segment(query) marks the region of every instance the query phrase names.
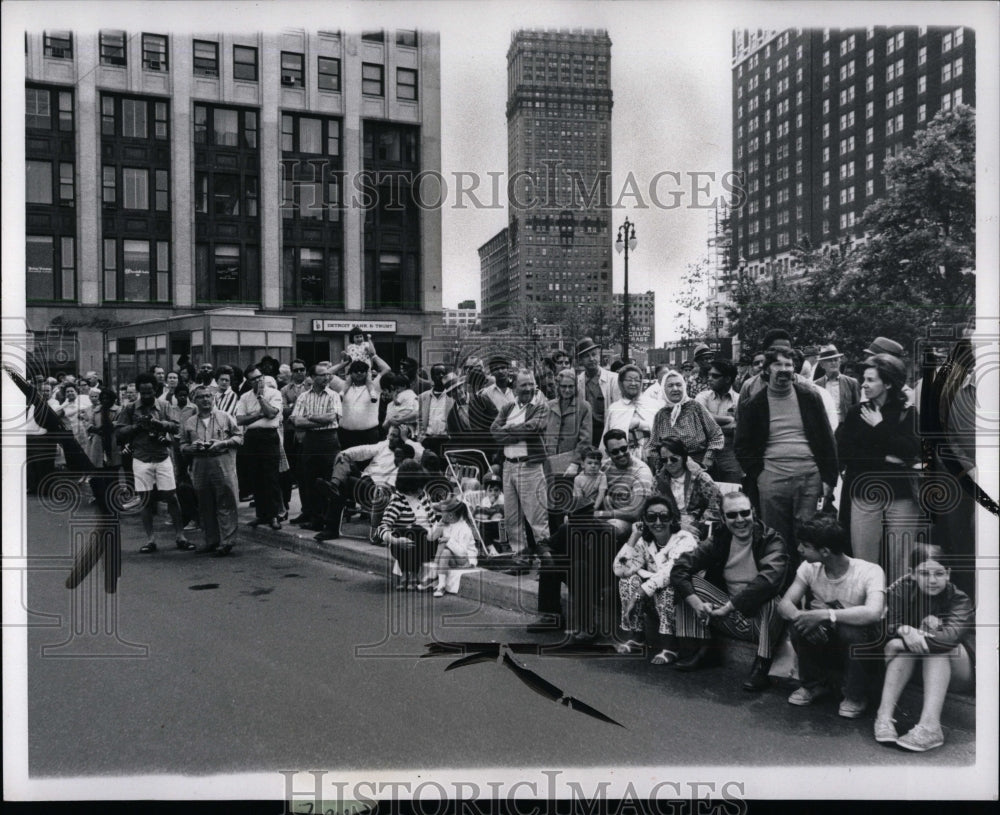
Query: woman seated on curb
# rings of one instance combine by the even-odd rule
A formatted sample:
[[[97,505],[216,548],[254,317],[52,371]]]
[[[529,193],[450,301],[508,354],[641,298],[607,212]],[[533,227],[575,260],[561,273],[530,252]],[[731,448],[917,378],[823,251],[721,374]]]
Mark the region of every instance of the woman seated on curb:
[[[674,590],[670,583],[670,574],[677,556],[697,548],[697,539],[689,532],[681,528],[679,513],[670,497],[653,495],[644,502],[639,521],[634,524],[631,537],[616,555],[613,565],[614,574],[619,578],[619,592],[621,599],[621,627],[624,632],[636,632],[639,640],[628,639],[615,646],[619,653],[629,653],[634,648],[641,648],[648,613],[653,614],[659,620],[656,633],[650,630],[649,643],[655,652],[650,663],[657,665],[671,665],[676,659]]]
[[[974,688],[975,643],[973,606],[969,597],[950,583],[949,560],[936,545],[918,544],[910,557],[910,572],[889,587],[887,601],[887,631],[890,638],[885,647],[886,669],[881,701],[874,725],[875,741],[895,744],[908,750],[921,752],[942,746],[944,742],[940,718],[947,691]],[[900,737],[895,729],[893,716],[897,702],[918,665],[922,671],[923,687],[923,704],[919,721],[910,731]]]
[[[660,466],[656,474],[656,489],[659,494],[672,496],[675,504],[679,509],[681,527],[699,539],[704,539],[709,536],[712,524],[719,523],[720,491],[705,469],[690,459],[684,442],[676,438],[669,438],[660,441],[655,447]]]
[[[428,539],[428,533],[437,516],[425,492],[427,474],[419,464],[412,460],[405,460],[399,466],[392,495],[382,515],[378,535],[382,542],[388,546],[402,573],[396,586],[397,590],[416,589],[422,564],[433,559],[435,544]]]

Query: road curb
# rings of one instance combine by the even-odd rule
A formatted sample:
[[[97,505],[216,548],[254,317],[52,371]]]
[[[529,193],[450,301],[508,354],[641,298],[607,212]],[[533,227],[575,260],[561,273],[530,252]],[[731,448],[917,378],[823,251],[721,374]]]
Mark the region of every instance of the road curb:
[[[315,532],[301,531],[287,524],[279,531],[262,528],[249,528],[246,524],[253,519],[253,511],[240,507],[241,525],[239,535],[244,539],[372,574],[384,576],[387,582],[391,574],[393,561],[386,547],[373,545],[365,540],[343,537],[327,542],[318,542],[311,539]],[[460,581],[458,595],[472,601],[525,614],[526,622],[537,615],[537,576],[534,572],[515,576],[480,568],[464,572]],[[944,726],[970,730],[976,730],[976,703],[973,695],[948,693],[942,717]],[[741,675],[749,672],[756,654],[753,644],[734,640],[725,640],[726,667]],[[900,702],[900,707],[915,723],[918,718],[922,699],[922,689],[911,682]],[[789,685],[787,680],[775,680]]]

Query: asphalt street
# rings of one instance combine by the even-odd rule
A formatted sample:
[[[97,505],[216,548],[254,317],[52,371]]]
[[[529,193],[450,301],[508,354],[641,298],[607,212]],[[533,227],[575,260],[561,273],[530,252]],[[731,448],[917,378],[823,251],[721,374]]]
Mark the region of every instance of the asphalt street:
[[[87,532],[87,507],[72,516],[27,498],[29,571],[24,602],[28,610],[29,768],[33,777],[155,773],[209,774],[314,767],[353,769],[477,766],[799,765],[838,764],[932,766],[969,764],[975,757],[975,732],[949,727],[944,748],[919,756],[873,741],[870,715],[854,721],[837,717],[835,700],[805,709],[786,704],[792,685],[784,682],[757,696],[740,690],[743,673],[721,667],[687,675],[634,658],[586,652],[570,656],[518,654],[515,659],[560,689],[620,723],[622,728],[557,704],[531,689],[507,666],[494,659],[445,672],[452,657],[419,658],[431,641],[557,643],[555,636],[525,634],[525,616],[457,597],[389,591],[386,575],[361,572],[257,543],[243,543],[230,558],[199,557],[163,544],[155,556],[137,553],[143,537],[136,518],[124,522],[122,576],[113,602],[108,601],[97,573],[72,592],[65,587],[74,536]],[[160,541],[170,541],[173,529],[161,528]]]

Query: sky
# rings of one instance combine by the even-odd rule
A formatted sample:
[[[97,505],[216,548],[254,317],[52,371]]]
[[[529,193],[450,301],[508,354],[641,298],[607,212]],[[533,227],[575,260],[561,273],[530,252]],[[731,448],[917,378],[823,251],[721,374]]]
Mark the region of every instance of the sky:
[[[730,26],[707,15],[688,16],[680,6],[656,3],[587,4],[544,5],[528,16],[520,3],[490,7],[487,21],[471,30],[466,21],[441,21],[442,164],[445,177],[457,171],[506,173],[507,139],[505,108],[507,93],[506,55],[512,32],[525,27],[582,27],[607,29],[611,40],[612,132],[611,182],[614,228],[627,218],[636,225],[637,248],[629,255],[630,292],[656,290],[656,344],[674,337],[677,307],[671,300],[686,267],[704,258],[712,210],[706,207],[723,193],[720,183],[731,164],[731,113]],[[478,248],[507,223],[506,209],[487,211],[451,207],[443,213],[443,303],[449,307],[471,297],[481,307]],[[614,254],[614,291],[623,291],[624,258]],[[692,184],[705,190],[692,196]]]

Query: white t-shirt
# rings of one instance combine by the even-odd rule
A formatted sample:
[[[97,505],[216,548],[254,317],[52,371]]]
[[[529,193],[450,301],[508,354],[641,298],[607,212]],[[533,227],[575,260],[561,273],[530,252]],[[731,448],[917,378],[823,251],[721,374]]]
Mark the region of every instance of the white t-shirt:
[[[885,577],[882,568],[876,564],[863,560],[848,557],[849,565],[847,571],[839,578],[832,580],[827,576],[822,563],[802,562],[798,567],[796,576],[810,588],[814,597],[827,605],[836,600],[845,608],[865,605],[868,597],[875,592],[885,592]]]

